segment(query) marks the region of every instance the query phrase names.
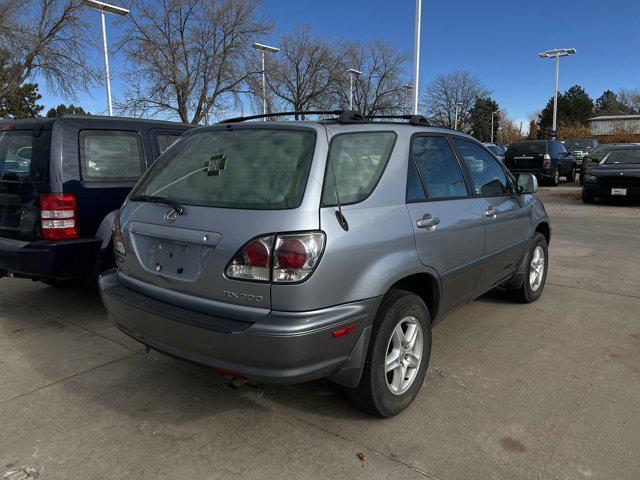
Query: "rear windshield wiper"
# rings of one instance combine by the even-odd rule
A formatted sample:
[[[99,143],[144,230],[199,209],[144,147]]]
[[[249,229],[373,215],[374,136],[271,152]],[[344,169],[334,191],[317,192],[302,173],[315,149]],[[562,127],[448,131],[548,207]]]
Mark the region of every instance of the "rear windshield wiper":
[[[152,195],[140,194],[138,195],[133,195],[130,199],[131,201],[135,201],[156,203],[165,204],[171,206],[178,215],[182,215],[184,210],[180,204],[176,202],[160,196]]]

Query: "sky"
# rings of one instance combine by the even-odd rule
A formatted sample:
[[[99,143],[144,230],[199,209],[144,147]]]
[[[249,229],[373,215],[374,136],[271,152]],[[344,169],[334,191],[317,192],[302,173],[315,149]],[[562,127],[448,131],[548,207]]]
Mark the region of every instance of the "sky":
[[[467,70],[481,79],[503,111],[516,120],[524,122],[526,131],[529,113],[542,108],[553,94],[554,70],[553,60],[538,58],[537,52],[554,48],[577,48],[577,54],[560,60],[559,90],[563,91],[575,84],[581,84],[594,100],[605,90],[640,87],[640,0],[524,0],[422,0],[420,68],[420,85],[425,85],[437,75],[459,70]],[[381,39],[413,55],[415,0],[262,0],[261,12],[277,24],[276,32],[269,38],[255,39],[260,42],[277,46],[278,32],[293,30],[298,24],[310,24],[318,34],[335,39]],[[80,93],[76,102],[93,113],[104,113],[106,109],[106,89],[100,84],[88,93]],[[122,68],[122,56],[116,52],[110,56],[113,97],[118,98],[127,86],[117,77]],[[42,80],[40,88],[46,108],[68,101],[50,93]],[[107,17],[107,33],[110,41],[116,41],[123,33]],[[87,56],[94,62],[102,62],[101,51],[97,46],[88,49]],[[96,11],[93,28],[98,42],[100,34],[99,16]],[[409,82],[412,74],[412,62],[407,62],[404,74]]]

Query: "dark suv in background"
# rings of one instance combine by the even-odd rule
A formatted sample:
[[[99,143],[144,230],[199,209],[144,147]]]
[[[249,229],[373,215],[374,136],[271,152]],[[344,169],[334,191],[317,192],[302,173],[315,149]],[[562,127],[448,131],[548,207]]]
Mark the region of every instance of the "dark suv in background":
[[[544,180],[555,186],[559,185],[560,177],[564,176],[568,182],[574,182],[575,176],[576,160],[561,142],[552,140],[525,140],[512,143],[508,148],[505,154],[504,164],[512,173],[530,173],[535,175],[540,181]]]
[[[88,116],[67,116],[59,119],[0,120],[0,276],[26,277],[52,284],[71,279],[90,277],[113,264],[110,242],[113,219],[117,210],[135,183],[157,157],[173,143],[189,126],[171,122]]]

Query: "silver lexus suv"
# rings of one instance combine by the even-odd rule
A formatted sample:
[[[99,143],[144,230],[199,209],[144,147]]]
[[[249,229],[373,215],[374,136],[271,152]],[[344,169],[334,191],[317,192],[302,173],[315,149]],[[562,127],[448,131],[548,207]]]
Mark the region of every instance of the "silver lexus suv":
[[[542,202],[532,195],[538,186],[533,175],[512,176],[479,141],[459,132],[429,126],[422,116],[370,119],[348,110],[324,121],[232,121],[189,131],[146,172],[123,205],[114,225],[113,238],[117,267],[100,278],[101,296],[111,317],[122,331],[150,348],[217,368],[220,372],[262,383],[296,383],[326,377],[343,386],[356,406],[386,418],[398,414],[412,402],[423,383],[430,357],[432,326],[457,307],[498,286],[521,303],[538,300],[545,285],[551,227]]]

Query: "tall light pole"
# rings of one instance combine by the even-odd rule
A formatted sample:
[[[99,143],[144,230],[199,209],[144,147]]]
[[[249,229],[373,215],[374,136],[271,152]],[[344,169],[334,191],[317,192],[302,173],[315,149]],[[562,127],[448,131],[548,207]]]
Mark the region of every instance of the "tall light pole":
[[[419,71],[420,41],[421,8],[422,0],[416,0],[415,7],[414,45],[413,72],[413,114],[418,114],[418,93]]]
[[[559,57],[568,56],[576,53],[576,49],[572,48],[562,48],[560,49],[555,49],[542,52],[538,54],[540,58],[555,58],[555,87],[554,91],[553,114],[552,137],[555,141],[557,134],[557,107],[558,85]]]
[[[266,88],[266,76],[265,55],[267,52],[271,53],[275,53],[279,51],[279,48],[274,47],[254,42],[251,47],[261,51],[262,61],[262,86],[263,108],[263,114],[266,115],[267,111]],[[266,121],[266,117],[263,119]]]
[[[403,114],[408,113],[410,110],[410,94],[409,92],[413,89],[413,85],[411,84],[404,84],[402,88],[405,92],[405,97],[403,101]]]
[[[456,102],[455,107],[455,115],[454,126],[454,130],[458,130],[458,119],[459,107],[463,106],[462,105],[462,102]]]
[[[99,10],[101,15],[102,40],[105,69],[106,84],[108,108],[108,115],[113,116],[112,107],[111,90],[107,43],[105,17],[105,12],[121,15],[125,15],[129,13],[128,9],[106,3],[96,0],[84,0],[84,3],[91,7]]]
[[[359,76],[363,73],[361,71],[354,69],[350,69],[347,71],[350,75],[350,84],[349,105],[349,109],[353,111],[353,94],[354,78],[360,77]]]
[[[494,141],[494,115],[498,113],[497,111],[492,111],[491,114],[491,143],[495,142]]]

